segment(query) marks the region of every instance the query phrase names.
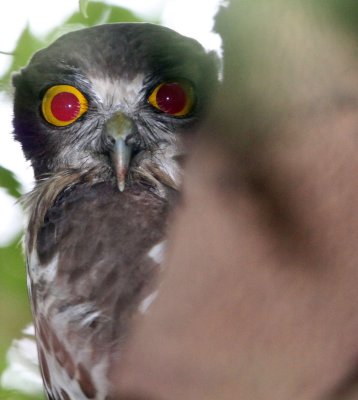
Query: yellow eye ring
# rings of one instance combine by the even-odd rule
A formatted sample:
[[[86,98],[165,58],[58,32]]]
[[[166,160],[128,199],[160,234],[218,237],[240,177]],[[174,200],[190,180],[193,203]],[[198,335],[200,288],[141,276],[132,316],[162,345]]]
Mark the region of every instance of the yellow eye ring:
[[[66,126],[71,124],[83,115],[88,109],[88,102],[84,95],[75,87],[68,85],[56,85],[49,88],[44,95],[42,102],[42,113],[46,121],[55,126]]]
[[[189,83],[183,82],[165,82],[157,85],[148,98],[148,102],[157,109],[167,114],[178,117],[183,117],[188,115],[192,111],[194,103],[194,92],[193,88]]]

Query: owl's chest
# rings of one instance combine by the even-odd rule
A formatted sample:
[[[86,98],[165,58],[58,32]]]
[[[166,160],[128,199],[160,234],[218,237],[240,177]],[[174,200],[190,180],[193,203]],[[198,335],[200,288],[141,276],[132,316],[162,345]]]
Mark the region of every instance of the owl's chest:
[[[71,390],[70,398],[83,399],[91,398],[104,399],[109,385],[107,375],[112,355],[121,350],[118,344],[125,337],[128,325],[135,314],[146,305],[140,303],[149,295],[161,260],[169,207],[166,201],[137,186],[121,193],[103,182],[92,187],[77,187],[57,199],[53,207],[49,209],[34,241],[27,238],[28,285],[31,299],[42,373],[49,391]],[[64,394],[60,399],[67,399]]]

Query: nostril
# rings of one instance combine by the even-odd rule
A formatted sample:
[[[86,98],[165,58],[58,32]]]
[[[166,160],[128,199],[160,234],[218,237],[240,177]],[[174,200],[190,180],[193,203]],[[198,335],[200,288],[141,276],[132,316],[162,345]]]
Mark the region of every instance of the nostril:
[[[134,134],[129,134],[125,141],[126,144],[132,148],[132,157],[136,156],[137,154],[145,149],[145,143],[141,140],[140,136],[134,133]]]
[[[111,152],[113,148],[115,143],[115,139],[111,136],[107,135],[101,135],[98,139],[98,141],[92,143],[93,147],[94,152],[105,153]]]
[[[108,139],[111,145],[113,146],[115,143],[115,138],[111,136],[108,136]]]

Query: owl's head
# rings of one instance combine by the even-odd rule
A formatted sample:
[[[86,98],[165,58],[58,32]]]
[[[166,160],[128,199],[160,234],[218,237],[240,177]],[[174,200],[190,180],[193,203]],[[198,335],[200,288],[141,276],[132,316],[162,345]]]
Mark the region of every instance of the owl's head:
[[[25,155],[31,162],[37,179],[68,169],[101,168],[107,175],[116,177],[119,187],[122,191],[128,168],[150,169],[151,162],[157,165],[164,163],[167,157],[180,157],[184,151],[181,139],[202,113],[217,82],[217,72],[215,58],[204,50],[200,44],[169,29],[151,24],[124,23],[103,25],[66,34],[47,48],[35,54],[27,67],[14,76],[13,81],[15,88],[14,117],[15,138],[21,143]]]

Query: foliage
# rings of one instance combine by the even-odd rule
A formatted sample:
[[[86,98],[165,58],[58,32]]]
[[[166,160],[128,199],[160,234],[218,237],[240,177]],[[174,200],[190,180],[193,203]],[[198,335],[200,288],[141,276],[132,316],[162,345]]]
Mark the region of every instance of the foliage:
[[[336,19],[340,26],[341,26],[357,37],[358,31],[358,2],[355,0],[320,0],[321,5],[325,6],[330,12],[332,16]]]
[[[21,185],[20,184],[15,177],[14,173],[11,171],[5,168],[0,165],[0,187],[6,189],[9,194],[15,198],[19,198],[21,195],[20,189]]]
[[[1,318],[0,343],[0,375],[6,366],[6,352],[10,345],[13,338],[21,337],[21,331],[31,319],[29,305],[27,297],[25,270],[19,237],[7,247],[0,248],[0,314]],[[11,85],[10,80],[11,74],[26,64],[33,53],[47,45],[66,32],[103,23],[122,22],[140,22],[139,18],[129,11],[120,7],[110,6],[100,2],[94,2],[86,0],[80,0],[80,10],[72,15],[60,26],[56,27],[44,37],[38,37],[31,30],[29,26],[25,27],[12,54],[12,62],[9,69],[0,79],[0,89],[9,93]],[[13,173],[2,166],[0,161],[0,187],[4,188],[15,200],[21,196],[21,186]],[[23,400],[31,400],[32,398],[20,393],[5,390],[0,388],[0,399]]]
[[[79,3],[80,11],[84,18],[88,18],[87,10],[88,6],[90,0],[80,0]]]
[[[8,91],[10,86],[10,79],[12,72],[17,70],[26,65],[32,55],[38,50],[47,46],[57,38],[62,35],[70,31],[100,24],[126,21],[127,22],[140,22],[141,20],[128,10],[119,7],[111,6],[98,2],[81,2],[82,6],[80,11],[76,12],[72,15],[60,26],[56,27],[43,38],[35,36],[31,31],[30,27],[26,26],[18,40],[16,48],[13,53],[13,59],[10,67],[6,73],[0,79],[0,87]]]

